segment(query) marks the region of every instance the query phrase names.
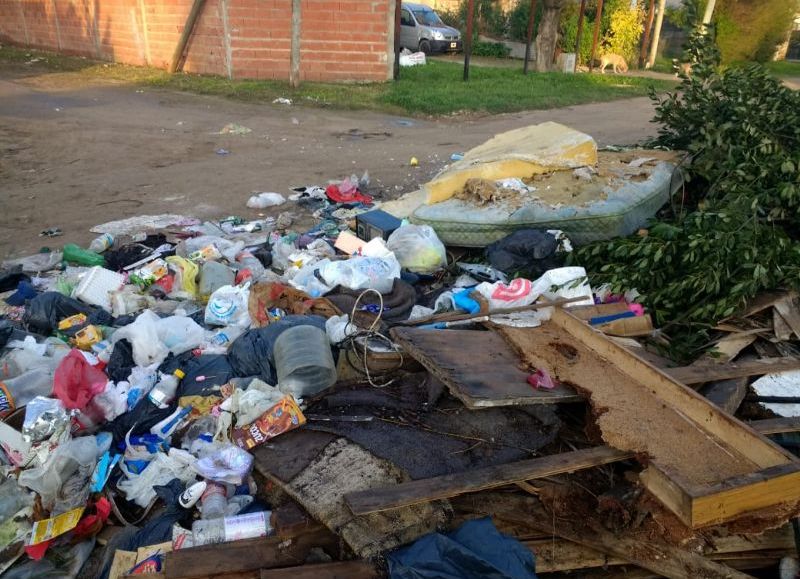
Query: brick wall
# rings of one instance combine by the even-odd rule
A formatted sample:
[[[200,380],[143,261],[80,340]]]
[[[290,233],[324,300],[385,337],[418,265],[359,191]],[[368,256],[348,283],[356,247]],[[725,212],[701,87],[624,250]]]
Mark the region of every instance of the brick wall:
[[[0,41],[13,44],[126,63],[164,68],[168,66],[194,0],[0,0]],[[207,0],[192,37],[184,66],[184,71],[227,76],[232,78],[289,79],[291,47],[292,0]],[[391,78],[394,0],[301,0],[300,79],[319,81],[379,81]]]

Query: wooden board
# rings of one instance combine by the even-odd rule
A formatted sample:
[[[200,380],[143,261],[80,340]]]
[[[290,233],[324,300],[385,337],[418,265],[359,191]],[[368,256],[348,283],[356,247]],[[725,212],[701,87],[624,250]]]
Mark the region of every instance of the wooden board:
[[[779,417],[777,418],[765,419],[753,421],[749,423],[755,430],[765,435],[800,431],[800,417]]]
[[[707,399],[722,409],[730,414],[734,414],[741,404],[746,394],[749,381],[749,377],[731,378],[731,379],[712,382],[702,392]]]
[[[404,352],[418,360],[425,368],[445,384],[453,395],[458,398],[469,408],[570,402],[582,400],[571,388],[559,386],[552,390],[534,389],[526,381],[530,373],[503,339],[493,332],[466,330],[441,330],[410,328],[394,328],[391,333],[393,338],[402,348]]]
[[[698,527],[724,521],[753,510],[800,501],[800,485],[790,486],[800,478],[800,463],[792,455],[720,409],[698,394],[657,369],[563,310],[555,310],[551,321],[538,328],[527,329],[503,327],[497,328],[531,364],[543,367],[556,376],[588,394],[604,439],[612,447],[648,456],[650,465],[642,477],[645,486],[689,526]]]
[[[375,566],[365,561],[346,561],[338,562],[298,566],[279,569],[261,570],[260,579],[375,579],[380,576],[376,570]]]
[[[335,555],[340,540],[326,529],[317,529],[312,532],[302,534],[290,540],[273,537],[250,539],[226,543],[183,549],[167,553],[165,557],[164,572],[167,579],[187,579],[205,577],[217,574],[252,571],[267,568],[301,564],[313,548],[319,547]]]
[[[619,451],[609,447],[603,446],[527,460],[465,472],[440,476],[357,492],[352,492],[345,495],[345,500],[353,513],[359,515],[383,511],[455,496],[524,481],[577,471],[630,458],[632,453]]]
[[[750,376],[763,375],[800,369],[800,358],[790,357],[779,357],[775,358],[766,358],[748,361],[706,366],[689,366],[663,369],[663,371],[675,380],[687,385]]]

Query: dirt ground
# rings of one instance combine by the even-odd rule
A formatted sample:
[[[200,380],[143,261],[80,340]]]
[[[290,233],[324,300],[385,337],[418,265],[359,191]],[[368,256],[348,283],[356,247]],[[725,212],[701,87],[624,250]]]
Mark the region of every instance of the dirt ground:
[[[403,118],[372,112],[335,111],[294,105],[251,104],[182,93],[138,89],[134,86],[96,82],[79,84],[67,74],[24,75],[15,71],[0,71],[0,258],[30,254],[45,246],[59,248],[66,242],[88,243],[94,236],[88,228],[107,221],[144,214],[175,213],[211,218],[237,215],[255,219],[259,213],[244,206],[252,191],[273,191],[286,194],[291,186],[318,184],[368,170],[379,199],[389,199],[417,188],[449,161],[451,153],[467,150],[501,131],[550,120],[567,124],[594,136],[600,145],[633,143],[654,134],[652,103],[644,98],[525,113],[469,118]],[[253,132],[242,136],[217,134],[229,122],[249,127]],[[41,230],[53,227],[63,230],[63,236],[52,239],[38,237]],[[420,160],[419,168],[408,166],[412,155]],[[228,149],[229,155],[216,154],[217,149]],[[292,202],[279,209],[293,211]]]

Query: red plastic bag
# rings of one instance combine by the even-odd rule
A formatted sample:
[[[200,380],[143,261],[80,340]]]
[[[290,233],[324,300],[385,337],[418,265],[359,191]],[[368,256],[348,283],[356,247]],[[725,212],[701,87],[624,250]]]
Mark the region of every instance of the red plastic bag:
[[[102,392],[109,380],[103,371],[91,365],[79,350],[73,349],[62,361],[56,369],[54,377],[53,395],[62,401],[66,408],[83,410],[94,396]]]

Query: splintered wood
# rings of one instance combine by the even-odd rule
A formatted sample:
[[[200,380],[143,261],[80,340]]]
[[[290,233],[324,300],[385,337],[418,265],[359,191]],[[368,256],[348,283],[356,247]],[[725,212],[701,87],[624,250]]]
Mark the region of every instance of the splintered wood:
[[[650,465],[643,477],[644,485],[688,525],[695,527],[728,520],[742,513],[784,503],[797,502],[800,498],[800,464],[791,455],[719,409],[699,395],[637,357],[563,310],[556,310],[551,321],[538,328],[497,327],[497,331],[508,340],[531,367],[546,369],[559,379],[588,395],[604,440],[613,447],[643,455]]]

